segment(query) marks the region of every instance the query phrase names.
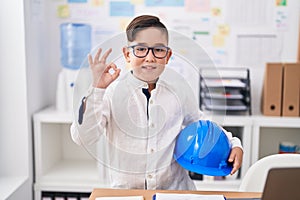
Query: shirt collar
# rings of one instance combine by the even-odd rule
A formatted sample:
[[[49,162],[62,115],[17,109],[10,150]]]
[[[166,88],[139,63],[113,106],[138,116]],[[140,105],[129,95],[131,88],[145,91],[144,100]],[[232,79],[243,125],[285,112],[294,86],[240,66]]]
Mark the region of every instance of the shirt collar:
[[[132,85],[132,86],[137,87],[144,88],[148,88],[148,84],[145,82],[135,77],[132,73],[132,72],[131,70],[128,74],[128,79]],[[165,85],[167,84],[167,80],[164,79],[168,79],[164,76],[162,76],[160,77],[159,78],[156,83],[156,88],[159,85]],[[161,74],[163,75],[165,72],[165,71]]]
[[[131,70],[128,74],[128,79],[131,85],[135,87],[146,88],[148,88],[148,84],[145,82],[137,78],[133,75],[132,71]]]

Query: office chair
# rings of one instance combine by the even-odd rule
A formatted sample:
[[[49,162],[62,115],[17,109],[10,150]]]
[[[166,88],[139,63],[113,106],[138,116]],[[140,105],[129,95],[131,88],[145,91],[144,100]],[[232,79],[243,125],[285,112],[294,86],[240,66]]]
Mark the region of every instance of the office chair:
[[[262,158],[253,164],[248,170],[245,175],[242,179],[239,189],[239,191],[248,192],[263,192],[263,190],[268,172],[270,168],[289,167],[300,167],[300,154],[275,154],[273,155],[267,156]]]

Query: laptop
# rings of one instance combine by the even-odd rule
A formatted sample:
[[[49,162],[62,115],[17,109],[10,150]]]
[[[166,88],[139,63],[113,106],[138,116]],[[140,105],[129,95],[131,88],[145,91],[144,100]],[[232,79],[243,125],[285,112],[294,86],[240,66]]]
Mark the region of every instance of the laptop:
[[[284,167],[286,168],[271,168],[268,173],[266,181],[262,195],[262,198],[227,198],[227,200],[300,200],[300,167],[298,168],[293,167],[289,168]]]

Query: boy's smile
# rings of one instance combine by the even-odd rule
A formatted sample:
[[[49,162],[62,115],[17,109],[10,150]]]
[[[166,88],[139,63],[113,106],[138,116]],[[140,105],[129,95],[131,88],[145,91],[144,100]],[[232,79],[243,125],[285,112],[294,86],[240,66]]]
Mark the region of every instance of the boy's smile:
[[[153,65],[144,65],[143,67],[142,65],[142,69],[144,69],[148,71],[151,71],[156,69],[157,67]]]

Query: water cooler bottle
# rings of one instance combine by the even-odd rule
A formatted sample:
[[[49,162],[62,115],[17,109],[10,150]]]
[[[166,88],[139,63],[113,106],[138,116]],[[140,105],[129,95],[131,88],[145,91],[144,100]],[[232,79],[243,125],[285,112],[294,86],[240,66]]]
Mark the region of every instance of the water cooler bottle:
[[[60,25],[60,40],[61,59],[62,69],[58,76],[57,84],[56,101],[56,109],[60,111],[72,111],[73,105],[73,97],[74,87],[76,83],[76,78],[79,72],[81,65],[86,58],[91,49],[91,26],[87,24],[73,23],[64,23]]]

